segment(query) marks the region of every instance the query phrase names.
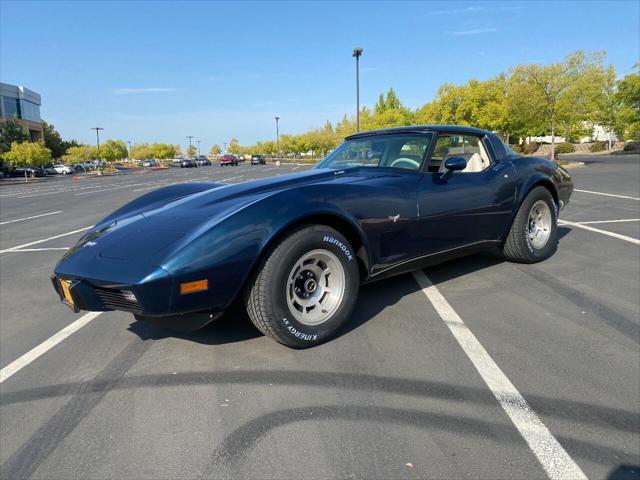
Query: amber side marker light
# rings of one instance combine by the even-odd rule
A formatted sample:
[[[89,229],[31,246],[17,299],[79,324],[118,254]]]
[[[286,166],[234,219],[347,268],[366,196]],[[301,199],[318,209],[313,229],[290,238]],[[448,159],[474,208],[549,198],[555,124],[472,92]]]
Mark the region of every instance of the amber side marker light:
[[[191,293],[208,290],[208,279],[193,281],[180,284],[180,294],[184,294]]]

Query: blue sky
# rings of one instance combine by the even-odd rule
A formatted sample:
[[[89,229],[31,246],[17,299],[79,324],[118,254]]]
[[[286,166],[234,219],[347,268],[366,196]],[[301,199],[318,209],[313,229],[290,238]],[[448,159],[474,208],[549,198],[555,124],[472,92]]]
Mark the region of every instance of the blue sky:
[[[236,136],[243,144],[274,137],[274,115],[281,116],[281,132],[297,133],[355,112],[353,47],[364,47],[361,63],[361,104],[372,105],[380,92],[393,86],[404,103],[414,108],[432,99],[439,85],[445,82],[463,83],[471,78],[486,79],[519,63],[560,61],[571,50],[606,50],[619,75],[627,74],[640,57],[640,1],[525,2],[225,2],[115,1],[37,2],[0,0],[0,77],[3,82],[27,86],[43,95],[42,117],[55,124],[64,137],[94,142],[90,126],[104,126],[104,137],[140,142],[163,141],[185,145],[187,134],[202,140],[203,150]]]

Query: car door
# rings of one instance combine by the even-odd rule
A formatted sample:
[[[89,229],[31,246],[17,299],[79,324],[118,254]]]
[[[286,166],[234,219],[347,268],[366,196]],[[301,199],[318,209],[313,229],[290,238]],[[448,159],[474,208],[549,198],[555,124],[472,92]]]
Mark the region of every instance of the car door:
[[[426,167],[426,171],[418,186],[418,200],[420,232],[422,244],[422,254],[430,254],[496,240],[503,232],[511,217],[515,198],[515,170],[508,160],[497,161],[489,139],[484,136],[462,133],[439,133]],[[467,167],[462,171],[447,172],[444,166],[446,159],[460,155],[467,160]]]
[[[335,174],[339,176],[347,176],[351,179],[347,196],[341,198],[339,208],[347,212],[356,219],[367,238],[371,263],[370,268],[373,275],[413,258],[419,254],[420,241],[416,236],[418,230],[417,187],[424,174],[421,167],[433,136],[420,132],[401,133],[367,136],[346,141],[331,157],[331,168],[338,169]]]

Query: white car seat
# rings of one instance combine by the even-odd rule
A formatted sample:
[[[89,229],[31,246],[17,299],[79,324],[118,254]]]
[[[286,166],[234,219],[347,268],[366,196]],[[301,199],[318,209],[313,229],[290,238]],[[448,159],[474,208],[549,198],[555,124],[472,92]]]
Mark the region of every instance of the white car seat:
[[[481,172],[484,168],[484,162],[482,156],[478,153],[474,153],[467,161],[466,167],[461,172]]]

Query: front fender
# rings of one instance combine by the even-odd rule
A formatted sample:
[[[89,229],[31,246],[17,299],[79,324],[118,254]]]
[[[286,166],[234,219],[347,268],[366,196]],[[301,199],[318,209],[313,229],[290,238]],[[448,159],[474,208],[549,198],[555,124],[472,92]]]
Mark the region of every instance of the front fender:
[[[179,283],[208,278],[209,288],[206,293],[187,297],[176,295],[172,310],[179,312],[227,308],[239,294],[264,251],[278,235],[293,225],[317,215],[330,215],[349,223],[358,234],[368,252],[365,235],[357,221],[336,202],[328,202],[326,189],[331,187],[324,185],[304,189],[304,193],[299,189],[272,192],[243,206],[214,225],[176,253],[162,266],[170,272],[176,283],[175,292]]]

